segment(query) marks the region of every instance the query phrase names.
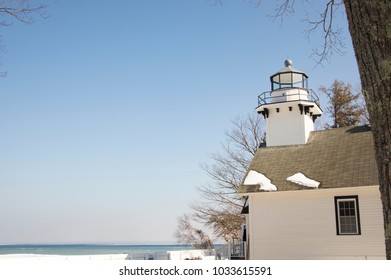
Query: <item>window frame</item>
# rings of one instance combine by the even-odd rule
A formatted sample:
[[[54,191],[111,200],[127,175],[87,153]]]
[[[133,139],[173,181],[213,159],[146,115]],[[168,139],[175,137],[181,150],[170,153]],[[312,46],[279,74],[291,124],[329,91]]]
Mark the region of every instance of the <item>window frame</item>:
[[[336,234],[339,236],[361,235],[360,213],[359,208],[359,204],[358,195],[353,195],[349,196],[336,196],[334,197],[335,207],[336,227]],[[349,233],[345,232],[341,232],[341,228],[340,223],[341,222],[340,218],[341,218],[339,210],[339,202],[341,202],[342,201],[354,201],[355,208],[356,228],[356,232]]]

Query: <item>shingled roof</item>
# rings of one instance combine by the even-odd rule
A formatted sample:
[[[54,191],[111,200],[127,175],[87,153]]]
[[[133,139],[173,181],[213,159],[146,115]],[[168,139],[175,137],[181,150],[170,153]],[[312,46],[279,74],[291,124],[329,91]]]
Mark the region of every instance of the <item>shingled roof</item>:
[[[247,171],[254,170],[261,173],[271,180],[272,183],[277,186],[277,191],[299,190],[307,188],[285,180],[289,177],[299,172],[309,178],[320,182],[319,189],[379,185],[376,165],[372,132],[370,126],[359,126],[357,127],[345,127],[327,130],[311,132],[308,143],[303,145],[282,146],[276,147],[262,147],[258,149]],[[259,192],[259,185],[243,185],[238,188],[238,193],[242,193]]]

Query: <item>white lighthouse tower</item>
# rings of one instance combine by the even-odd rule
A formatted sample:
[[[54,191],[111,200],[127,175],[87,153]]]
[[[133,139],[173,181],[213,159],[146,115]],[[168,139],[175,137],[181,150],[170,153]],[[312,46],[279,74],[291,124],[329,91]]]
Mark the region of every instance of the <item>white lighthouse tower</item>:
[[[257,112],[263,114],[266,121],[266,144],[268,147],[273,146],[293,145],[300,144],[306,144],[309,136],[310,132],[314,130],[314,120],[323,113],[319,105],[319,99],[311,89],[308,89],[308,76],[303,72],[297,70],[292,67],[292,60],[285,60],[285,68],[270,77],[271,85],[271,91],[265,92],[258,96],[258,103]]]

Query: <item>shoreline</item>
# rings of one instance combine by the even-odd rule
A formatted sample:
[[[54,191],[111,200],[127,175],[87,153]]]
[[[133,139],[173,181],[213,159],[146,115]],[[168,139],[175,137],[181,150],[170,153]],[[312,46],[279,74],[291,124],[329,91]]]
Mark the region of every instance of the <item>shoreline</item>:
[[[83,260],[125,260],[129,254],[104,254],[82,255],[67,255],[35,254],[4,254],[0,256],[0,261],[9,260],[25,261],[28,260]]]

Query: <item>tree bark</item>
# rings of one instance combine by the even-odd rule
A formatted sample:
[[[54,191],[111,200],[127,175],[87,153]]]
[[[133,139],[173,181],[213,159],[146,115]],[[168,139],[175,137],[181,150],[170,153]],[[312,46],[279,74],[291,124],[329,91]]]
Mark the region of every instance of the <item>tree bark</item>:
[[[391,104],[390,100],[391,94],[391,4],[389,0],[344,0],[349,26],[350,32],[359,70],[363,92],[367,105],[374,138],[376,153],[376,159],[378,168],[381,199],[383,206],[385,238],[386,255],[387,259],[391,259],[391,176],[390,169],[391,147]]]

